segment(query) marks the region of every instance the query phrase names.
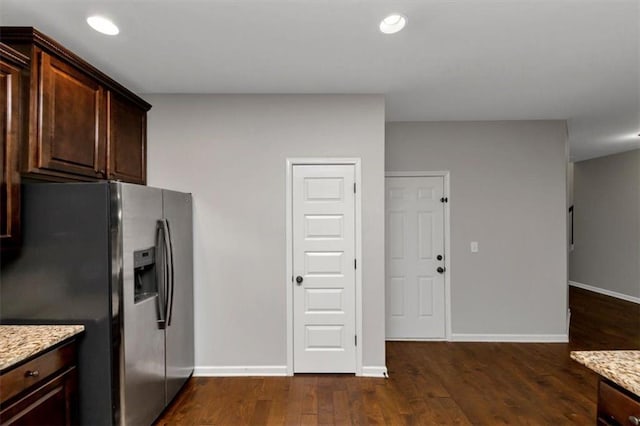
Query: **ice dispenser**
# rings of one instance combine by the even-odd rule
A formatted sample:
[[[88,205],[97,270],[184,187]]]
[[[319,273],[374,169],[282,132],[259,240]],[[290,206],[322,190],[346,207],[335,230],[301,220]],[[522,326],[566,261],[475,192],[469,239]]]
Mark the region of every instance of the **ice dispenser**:
[[[155,249],[154,247],[142,250],[134,251],[134,276],[135,280],[134,291],[134,303],[138,303],[151,297],[158,296],[158,288],[156,276]]]

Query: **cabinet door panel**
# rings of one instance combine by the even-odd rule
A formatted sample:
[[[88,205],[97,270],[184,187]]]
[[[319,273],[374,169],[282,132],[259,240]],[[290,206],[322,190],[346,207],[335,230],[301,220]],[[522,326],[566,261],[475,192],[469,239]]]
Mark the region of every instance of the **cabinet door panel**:
[[[105,104],[104,89],[94,80],[75,68],[43,52],[40,63],[40,77],[39,152],[38,168],[67,172],[92,177],[105,177],[105,160],[106,150],[104,125],[105,121]]]
[[[4,61],[0,61],[0,136],[2,140],[0,156],[0,238],[3,246],[16,242],[19,238],[20,200],[20,178],[18,168],[18,155],[21,128],[20,89],[21,70]]]
[[[146,111],[127,101],[112,92],[108,92],[109,130],[108,150],[109,160],[109,179],[120,180],[133,183],[146,184]]]

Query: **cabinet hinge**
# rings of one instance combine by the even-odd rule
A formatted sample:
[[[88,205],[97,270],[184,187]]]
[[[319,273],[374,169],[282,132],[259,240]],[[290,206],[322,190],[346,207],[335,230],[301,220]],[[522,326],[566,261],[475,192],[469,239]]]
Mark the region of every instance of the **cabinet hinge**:
[[[355,346],[357,346],[357,335],[354,336]]]
[[[354,269],[357,269],[357,259],[354,259]]]
[[[354,183],[353,188],[353,192],[356,193],[356,183]]]

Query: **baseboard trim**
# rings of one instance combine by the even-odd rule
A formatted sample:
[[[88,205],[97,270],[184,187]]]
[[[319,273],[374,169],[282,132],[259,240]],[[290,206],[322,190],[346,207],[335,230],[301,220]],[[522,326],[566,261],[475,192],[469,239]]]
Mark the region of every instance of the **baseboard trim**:
[[[569,341],[568,334],[469,334],[453,333],[451,340],[453,342],[509,342],[532,343],[566,343]]]
[[[198,377],[232,377],[255,376],[287,376],[287,366],[274,366],[196,366],[194,370],[193,376]]]
[[[386,341],[391,342],[438,342],[447,341],[447,339],[445,338],[386,338]]]
[[[195,366],[193,376],[196,377],[235,377],[258,376],[287,376],[287,366]],[[379,377],[384,378],[388,377],[387,367],[383,366],[363,366],[361,375],[364,377]]]
[[[369,377],[388,378],[388,372],[386,366],[363,366],[362,369],[362,376],[365,377]]]
[[[597,287],[573,281],[569,281],[569,285],[574,287],[601,294],[619,299],[638,304],[640,304],[640,297],[636,297]]]

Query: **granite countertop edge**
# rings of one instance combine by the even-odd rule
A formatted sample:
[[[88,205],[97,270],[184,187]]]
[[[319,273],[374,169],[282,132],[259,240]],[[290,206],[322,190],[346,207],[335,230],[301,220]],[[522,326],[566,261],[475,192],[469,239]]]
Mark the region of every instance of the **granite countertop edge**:
[[[617,351],[572,351],[569,356],[577,362],[581,364],[633,394],[640,397],[640,350],[621,350]]]
[[[0,373],[3,373],[16,367],[46,351],[53,348],[78,335],[84,332],[85,328],[83,325],[0,325]]]

